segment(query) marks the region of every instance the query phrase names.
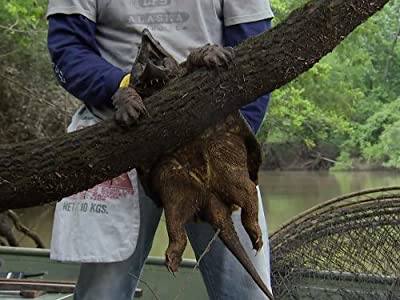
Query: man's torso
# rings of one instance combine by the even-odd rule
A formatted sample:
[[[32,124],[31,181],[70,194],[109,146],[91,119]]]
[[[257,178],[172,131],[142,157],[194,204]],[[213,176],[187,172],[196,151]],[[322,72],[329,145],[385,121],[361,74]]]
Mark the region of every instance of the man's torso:
[[[222,44],[223,24],[221,13],[221,0],[198,0],[194,1],[182,0],[97,0],[97,40],[102,56],[108,61],[124,70],[129,71],[141,40],[141,33],[144,28],[149,29],[155,38],[179,61],[183,61],[191,49],[210,43],[217,44]]]

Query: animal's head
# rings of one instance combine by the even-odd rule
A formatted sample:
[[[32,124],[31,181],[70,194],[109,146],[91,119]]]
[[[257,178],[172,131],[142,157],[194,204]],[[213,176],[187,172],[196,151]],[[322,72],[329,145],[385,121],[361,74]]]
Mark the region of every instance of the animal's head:
[[[143,97],[147,97],[161,89],[170,80],[178,76],[180,68],[178,63],[161,45],[151,34],[148,29],[144,29],[142,33],[142,41],[138,51],[138,53],[132,69],[131,86]]]

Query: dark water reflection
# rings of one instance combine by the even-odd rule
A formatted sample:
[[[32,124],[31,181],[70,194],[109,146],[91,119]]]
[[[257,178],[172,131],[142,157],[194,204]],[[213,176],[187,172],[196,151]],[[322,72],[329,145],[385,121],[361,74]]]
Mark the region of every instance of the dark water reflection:
[[[400,185],[400,172],[377,171],[371,172],[269,172],[264,171],[260,173],[260,187],[263,195],[264,203],[267,213],[267,220],[270,232],[275,230],[284,223],[299,213],[319,203],[340,195],[369,188],[387,186]],[[47,206],[21,210],[19,212],[22,222],[40,234],[46,245],[50,244],[54,205],[45,205]],[[167,236],[165,228],[165,222],[162,220],[160,224],[151,254],[151,255],[162,256],[167,246]],[[23,246],[35,246],[31,241],[21,236],[20,240]],[[193,257],[192,251],[188,249],[185,254],[186,257]]]

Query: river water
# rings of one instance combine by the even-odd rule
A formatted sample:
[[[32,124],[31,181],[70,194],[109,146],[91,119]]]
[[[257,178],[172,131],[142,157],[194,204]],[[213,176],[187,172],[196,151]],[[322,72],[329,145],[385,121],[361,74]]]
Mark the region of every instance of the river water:
[[[315,205],[340,195],[369,188],[388,186],[400,185],[400,172],[379,171],[351,172],[291,172],[261,171],[259,177],[260,187],[263,197],[269,231],[272,232],[281,226],[285,222],[289,220],[297,214]],[[54,207],[54,203],[43,207],[39,207],[21,210],[18,211],[23,223],[30,228],[39,233],[46,245],[50,244]],[[155,239],[151,255],[162,256],[167,246],[168,237],[166,233],[164,219],[162,219]],[[21,236],[20,241],[23,246],[35,246],[30,240]],[[185,254],[186,257],[194,257],[189,246]]]

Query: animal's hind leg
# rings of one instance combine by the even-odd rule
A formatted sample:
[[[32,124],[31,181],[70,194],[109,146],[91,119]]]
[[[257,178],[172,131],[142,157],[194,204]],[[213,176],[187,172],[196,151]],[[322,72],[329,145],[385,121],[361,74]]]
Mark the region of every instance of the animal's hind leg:
[[[166,253],[166,264],[168,269],[172,272],[176,272],[182,259],[182,256],[187,244],[187,238],[184,226],[194,218],[199,195],[199,188],[192,180],[188,173],[174,158],[163,160],[159,165],[155,171],[155,175],[153,178],[153,183],[160,197],[164,208],[166,221],[167,230],[169,238],[169,244]]]
[[[229,204],[234,204],[242,208],[241,215],[242,223],[252,242],[254,249],[259,250],[263,246],[262,233],[258,221],[258,195],[255,183],[250,179],[247,164],[247,151],[243,140],[240,136],[232,135],[226,135],[216,139],[209,144],[209,159],[212,170],[212,179],[213,188],[224,201]]]
[[[241,213],[241,217],[242,223],[252,242],[254,249],[259,250],[263,247],[262,233],[258,221],[258,195],[256,187],[254,183],[248,178],[243,174],[238,176],[235,174],[233,174],[227,182],[230,188],[228,191],[228,196],[233,202],[242,207]]]
[[[259,275],[257,271],[240,242],[240,241],[234,227],[231,216],[231,209],[228,205],[213,194],[210,194],[204,213],[204,219],[210,223],[215,230],[220,230],[219,236],[225,245],[239,261],[263,292],[267,295],[268,299],[273,299],[273,297],[265,284]]]
[[[169,244],[165,254],[166,260],[166,265],[170,272],[176,272],[178,269],[181,262],[183,253],[186,247],[187,242],[187,238],[184,227],[185,223],[180,217],[179,214],[180,212],[175,211],[173,208],[169,208],[165,207],[165,213],[167,230],[169,238]]]

